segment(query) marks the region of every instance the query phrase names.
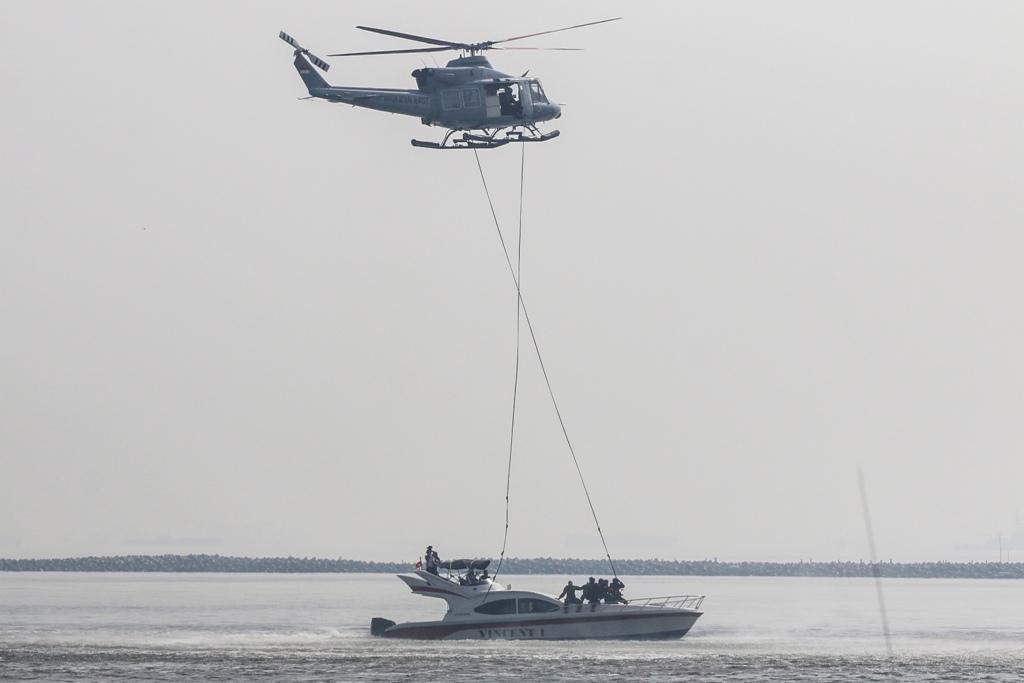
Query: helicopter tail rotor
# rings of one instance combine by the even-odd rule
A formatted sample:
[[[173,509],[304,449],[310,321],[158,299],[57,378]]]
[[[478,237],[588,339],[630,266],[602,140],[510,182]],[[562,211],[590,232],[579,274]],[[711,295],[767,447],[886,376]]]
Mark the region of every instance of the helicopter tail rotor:
[[[294,65],[311,96],[318,96],[318,92],[330,87],[330,85],[314,67],[315,65],[325,72],[329,68],[328,64],[304,48],[293,38],[282,31],[278,36],[294,48]]]
[[[330,65],[326,62],[312,53],[307,49],[302,47],[294,38],[282,31],[279,34],[279,38],[286,42],[294,48],[296,56],[303,55],[314,65],[325,72],[329,70]]]

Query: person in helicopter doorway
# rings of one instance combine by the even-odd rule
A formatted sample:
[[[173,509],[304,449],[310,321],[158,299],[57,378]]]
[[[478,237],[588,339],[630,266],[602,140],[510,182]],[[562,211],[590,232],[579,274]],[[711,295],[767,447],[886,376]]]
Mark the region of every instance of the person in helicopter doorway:
[[[436,551],[434,551],[431,545],[428,545],[424,554],[424,563],[427,572],[438,576],[438,566],[440,563],[440,559]]]
[[[522,114],[522,104],[517,98],[512,85],[509,85],[500,89],[498,93],[500,112],[503,116],[517,116]]]
[[[564,611],[568,612],[570,605],[574,604],[578,605],[577,610],[578,612],[581,608],[583,601],[576,596],[576,592],[584,589],[583,587],[575,586],[570,579],[557,598],[561,600],[564,596]]]
[[[610,583],[608,589],[608,593],[605,599],[606,604],[616,603],[627,604],[629,603],[622,595],[622,591],[625,587],[625,585],[616,575]]]
[[[595,581],[594,577],[589,577],[587,584],[584,585],[582,589],[582,597],[587,603],[591,605],[591,611],[595,610],[597,605],[601,601],[600,592],[600,585]]]
[[[498,90],[499,107],[501,115],[507,116],[512,114],[512,105],[510,89],[502,88]]]

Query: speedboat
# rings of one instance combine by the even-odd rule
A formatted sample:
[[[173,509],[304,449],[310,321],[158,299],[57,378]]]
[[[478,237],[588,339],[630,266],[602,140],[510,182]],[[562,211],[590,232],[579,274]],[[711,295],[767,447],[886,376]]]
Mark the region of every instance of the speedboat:
[[[489,560],[458,560],[448,564],[448,576],[443,576],[420,569],[397,576],[416,594],[445,600],[448,608],[443,618],[436,621],[398,623],[378,617],[371,621],[371,635],[390,638],[509,640],[529,639],[550,640],[587,639],[677,639],[685,635],[704,612],[699,611],[705,596],[685,595],[635,599],[626,604],[564,604],[553,596],[531,591],[513,590],[475,572],[486,569]]]

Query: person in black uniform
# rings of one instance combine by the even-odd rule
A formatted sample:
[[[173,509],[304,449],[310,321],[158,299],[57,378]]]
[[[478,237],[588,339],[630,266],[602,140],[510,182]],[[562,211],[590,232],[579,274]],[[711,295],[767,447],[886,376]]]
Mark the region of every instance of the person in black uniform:
[[[500,112],[502,116],[511,116],[513,113],[513,102],[510,88],[503,88],[498,91],[498,93]]]
[[[578,586],[575,586],[570,579],[557,598],[562,599],[564,596],[564,609],[567,613],[570,605],[573,604],[582,605],[582,600],[576,597],[576,592],[584,589]]]
[[[615,603],[628,604],[628,602],[622,595],[622,589],[624,589],[625,585],[617,576],[609,583],[608,594],[605,600],[606,603]]]
[[[600,602],[599,591],[599,584],[595,581],[594,577],[589,577],[587,584],[584,585],[582,594],[582,598],[588,602],[591,605],[592,611],[596,609],[596,605]]]

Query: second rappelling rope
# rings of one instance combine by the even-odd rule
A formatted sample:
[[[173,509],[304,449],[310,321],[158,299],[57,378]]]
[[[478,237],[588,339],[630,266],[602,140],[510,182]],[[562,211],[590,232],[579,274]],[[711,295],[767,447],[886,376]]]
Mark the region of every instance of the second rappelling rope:
[[[491,589],[499,576],[507,546],[510,514],[510,489],[511,471],[514,443],[520,357],[520,333],[521,303],[517,292],[516,301],[515,350],[515,363],[510,432],[510,439],[508,457],[505,502],[505,522],[503,542],[498,564],[493,578],[484,597],[485,602]],[[521,158],[520,191],[519,198],[519,223],[518,227],[516,271],[515,276],[517,283],[521,283],[522,231],[523,202],[524,194],[525,148],[523,146]]]
[[[521,291],[519,274],[513,265],[494,207],[479,156],[478,151],[474,149],[474,155],[481,180],[508,267],[516,289],[518,305],[526,322],[539,364],[558,420],[576,469],[598,532],[613,574],[618,576],[612,559],[579,463],[570,439],[553,390]],[[519,248],[521,252],[522,183],[525,165],[525,148],[521,173]],[[511,438],[510,440],[509,477],[506,488],[506,542],[508,526],[508,496],[511,466]],[[517,317],[517,378],[518,376],[518,315]],[[504,554],[503,544],[502,559]]]

